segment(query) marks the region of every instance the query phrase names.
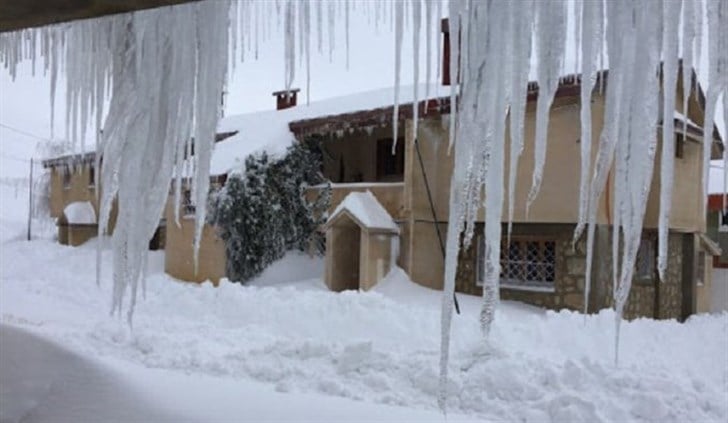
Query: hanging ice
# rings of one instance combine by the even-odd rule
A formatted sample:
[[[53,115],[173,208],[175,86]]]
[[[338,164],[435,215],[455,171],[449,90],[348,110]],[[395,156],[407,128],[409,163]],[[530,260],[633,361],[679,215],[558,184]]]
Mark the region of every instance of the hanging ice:
[[[538,92],[535,143],[535,153],[533,179],[527,202],[527,211],[538,194],[543,176],[544,163],[546,158],[547,138],[550,108],[560,80],[566,37],[566,3],[561,1],[537,1],[536,6],[536,15],[535,22],[538,64]]]
[[[662,55],[663,59],[662,66],[662,135],[660,185],[660,203],[658,236],[659,238],[657,267],[660,280],[664,282],[667,266],[668,229],[672,199],[672,188],[674,168],[675,137],[674,132],[674,117],[678,70],[678,36],[674,29],[679,23],[682,1],[667,1],[662,4],[663,12]],[[683,67],[683,74],[688,73],[688,69]],[[682,88],[687,91],[687,85]]]

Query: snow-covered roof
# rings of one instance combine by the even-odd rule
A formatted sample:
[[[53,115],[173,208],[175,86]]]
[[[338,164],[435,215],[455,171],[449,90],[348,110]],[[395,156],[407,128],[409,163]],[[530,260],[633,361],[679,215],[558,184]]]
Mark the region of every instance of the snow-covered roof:
[[[399,233],[399,228],[392,218],[371,192],[367,190],[364,192],[350,192],[336,208],[327,221],[328,224],[336,220],[339,215],[346,212],[367,229],[381,230],[395,233]]]
[[[215,144],[211,162],[211,175],[223,174],[241,167],[248,155],[265,151],[270,155],[280,155],[293,143],[295,139],[289,128],[289,123],[300,120],[334,115],[394,105],[394,88],[390,87],[322,100],[301,105],[301,97],[297,106],[282,110],[272,110],[229,116],[222,119],[218,126],[218,132],[238,132],[234,135]],[[400,86],[399,101],[401,105],[412,101],[414,97],[414,85]],[[431,98],[449,95],[450,88],[437,85],[431,85],[427,96]],[[426,83],[418,86],[418,96],[421,101],[425,99]]]
[[[96,214],[92,204],[87,201],[79,201],[68,204],[64,209],[63,214],[68,224],[96,224]]]

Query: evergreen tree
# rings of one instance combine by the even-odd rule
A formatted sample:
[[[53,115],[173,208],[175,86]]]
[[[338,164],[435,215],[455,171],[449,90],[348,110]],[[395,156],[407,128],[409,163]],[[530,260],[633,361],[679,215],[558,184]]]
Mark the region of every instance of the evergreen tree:
[[[244,282],[260,274],[268,265],[282,257],[286,251],[294,249],[308,251],[313,244],[321,254],[324,236],[317,230],[327,217],[326,212],[330,203],[330,187],[319,190],[316,198],[309,202],[305,197],[306,187],[327,183],[321,172],[322,158],[320,144],[317,140],[293,144],[282,159],[272,161],[266,153],[248,156],[245,163],[245,174],[231,174],[224,187],[211,200],[210,221],[217,229],[226,246],[227,264],[227,276],[232,281]]]

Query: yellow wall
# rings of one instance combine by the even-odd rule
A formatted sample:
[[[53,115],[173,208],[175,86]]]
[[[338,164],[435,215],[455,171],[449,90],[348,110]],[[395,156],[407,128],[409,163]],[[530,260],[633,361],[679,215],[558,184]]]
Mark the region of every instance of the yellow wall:
[[[526,200],[531,187],[534,162],[535,103],[529,104],[525,122],[525,144],[517,169],[518,173],[515,194],[514,223],[544,223],[573,224],[578,221],[580,158],[580,132],[579,105],[576,98],[560,98],[551,110],[545,166],[540,192],[530,209],[530,214],[526,217]],[[407,122],[406,130],[405,183],[402,216],[405,220],[400,262],[414,280],[424,285],[438,288],[442,285],[443,260],[433,223],[435,219],[432,213],[423,176],[414,142],[412,122]],[[449,219],[449,196],[454,152],[448,155],[448,119],[437,118],[420,121],[417,136],[426,173],[443,239],[446,239],[446,223]],[[705,230],[704,207],[701,200],[702,145],[687,141],[685,145],[683,158],[676,158],[670,230],[680,232],[700,232]],[[645,228],[658,227],[660,176],[659,149],[646,211]],[[598,140],[603,124],[604,98],[596,95],[592,105],[592,163],[596,157]],[[613,171],[606,191],[600,199],[597,220],[600,224],[611,224],[613,193]],[[506,176],[503,189],[507,189],[508,155],[506,153]],[[507,220],[507,204],[503,204],[503,220]],[[477,220],[483,221],[482,207]],[[506,140],[506,152],[509,144]]]
[[[208,225],[204,225],[198,258],[198,271],[195,272],[193,257],[193,246],[195,223],[193,218],[180,216],[179,227],[175,222],[173,205],[175,196],[169,196],[165,214],[167,219],[166,232],[165,259],[165,272],[180,280],[195,282],[211,281],[216,284],[226,275],[226,256],[224,243],[216,234],[214,228]]]
[[[68,170],[71,172],[70,183],[64,188],[63,175],[66,170],[66,166],[55,166],[49,169],[50,173],[50,182],[49,205],[51,217],[59,218],[68,204],[79,201],[83,202],[87,201],[91,203],[98,219],[99,213],[99,201],[97,201],[96,188],[90,181],[90,173],[88,164],[84,164]],[[109,221],[109,233],[113,232],[117,216],[117,202],[114,200],[110,214]]]

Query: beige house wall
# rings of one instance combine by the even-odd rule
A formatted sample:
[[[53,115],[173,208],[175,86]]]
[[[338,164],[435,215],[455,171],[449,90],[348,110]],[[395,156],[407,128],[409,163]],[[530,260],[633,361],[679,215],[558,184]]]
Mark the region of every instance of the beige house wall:
[[[90,177],[90,164],[83,164],[68,169],[64,166],[55,166],[50,169],[50,182],[49,205],[51,217],[59,218],[68,204],[75,202],[90,202],[94,208],[97,218],[99,215],[99,202],[96,195],[96,188]],[[116,200],[114,200],[109,220],[109,233],[112,233],[115,225],[118,211]],[[67,171],[71,172],[70,182],[66,187],[63,182],[64,174]]]
[[[361,230],[353,221],[347,218],[342,218],[339,222],[328,227],[326,234],[326,253],[324,281],[330,289],[337,292],[345,290],[359,289],[361,246]]]
[[[530,209],[530,215],[526,217],[526,200],[531,187],[534,162],[535,103],[529,103],[525,123],[525,146],[519,161],[514,206],[514,223],[536,222],[542,224],[575,224],[578,220],[580,164],[580,134],[579,105],[576,98],[559,98],[551,110],[546,158],[540,192]],[[406,124],[405,181],[402,217],[405,221],[400,262],[414,281],[429,287],[438,288],[442,287],[443,259],[434,224],[434,219],[412,134],[413,127],[411,121]],[[448,118],[420,120],[418,132],[419,147],[442,236],[445,240],[449,217],[449,196],[454,154],[448,154]],[[675,172],[670,229],[677,232],[702,232],[705,228],[704,207],[701,200],[702,146],[688,140],[684,146],[684,157],[675,159]],[[645,229],[658,227],[660,177],[659,150],[646,212]],[[596,156],[598,138],[603,126],[604,98],[596,95],[592,105],[592,163]],[[601,224],[611,224],[614,176],[611,171],[606,193],[600,199],[596,222]],[[503,215],[506,221],[508,204],[504,204]],[[477,219],[483,221],[482,208]],[[506,175],[504,189],[508,188]],[[510,160],[506,153],[505,164]],[[507,133],[506,152],[509,143]]]
[[[226,256],[224,243],[216,234],[214,228],[204,224],[198,258],[198,268],[196,273],[194,265],[193,245],[195,226],[195,219],[180,215],[179,227],[175,221],[173,205],[175,197],[169,196],[165,213],[167,221],[166,230],[165,261],[165,272],[178,279],[193,282],[211,281],[215,286],[226,274]]]
[[[372,288],[388,274],[391,267],[392,239],[398,235],[385,233],[374,233],[364,230],[361,236],[361,246],[360,275],[359,288],[365,291]]]

